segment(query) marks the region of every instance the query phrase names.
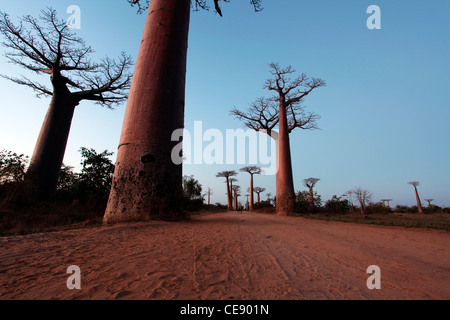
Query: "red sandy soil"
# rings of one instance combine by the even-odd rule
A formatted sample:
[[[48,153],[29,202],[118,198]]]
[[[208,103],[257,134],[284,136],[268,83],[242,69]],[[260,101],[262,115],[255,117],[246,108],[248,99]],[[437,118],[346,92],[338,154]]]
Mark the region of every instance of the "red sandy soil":
[[[165,299],[208,300],[229,299],[237,300],[358,299],[450,299],[450,233],[446,232],[323,221],[263,214],[234,212],[194,216],[190,221],[178,222],[154,221],[14,237],[0,238],[0,299]],[[81,268],[81,290],[69,290],[66,285],[67,269],[72,264]],[[366,272],[369,265],[378,265],[381,270],[381,290],[369,290],[365,284],[369,276]]]

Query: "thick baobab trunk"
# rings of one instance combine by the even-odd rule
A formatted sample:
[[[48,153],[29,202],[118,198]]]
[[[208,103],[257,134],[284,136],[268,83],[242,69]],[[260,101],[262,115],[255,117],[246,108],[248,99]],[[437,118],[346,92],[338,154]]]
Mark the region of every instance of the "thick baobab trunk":
[[[253,211],[254,207],[253,190],[253,174],[250,174],[251,178],[250,177],[250,182],[249,199],[249,211]]]
[[[419,213],[423,213],[423,212],[420,199],[418,193],[417,188],[418,187],[414,186],[416,198],[418,209]]]
[[[259,205],[260,201],[260,193],[257,193],[257,202]]]
[[[286,110],[283,103],[280,101],[279,124],[278,147],[278,171],[276,177],[276,210],[278,215],[285,215],[294,211],[295,197],[292,173],[292,169],[290,149],[289,136],[288,130]]]
[[[311,210],[314,206],[314,199],[313,188],[309,188],[309,192],[310,200],[309,207]]]
[[[232,210],[232,191],[230,185],[229,178],[227,177],[226,176],[227,193],[227,209],[228,211]]]
[[[55,93],[52,98],[49,108],[46,115],[32,156],[27,174],[27,180],[31,185],[32,190],[36,191],[38,196],[45,196],[56,192],[60,172],[64,156],[75,108],[78,103],[71,98],[70,94],[59,94]]]
[[[172,149],[180,142],[170,140],[174,130],[184,128],[185,88],[186,66],[190,12],[190,0],[151,0],[140,47],[135,67],[122,129],[113,181],[106,211],[104,217],[104,222],[108,223],[122,221],[155,219],[176,220],[186,218],[182,206],[182,165],[175,165],[171,158]]]

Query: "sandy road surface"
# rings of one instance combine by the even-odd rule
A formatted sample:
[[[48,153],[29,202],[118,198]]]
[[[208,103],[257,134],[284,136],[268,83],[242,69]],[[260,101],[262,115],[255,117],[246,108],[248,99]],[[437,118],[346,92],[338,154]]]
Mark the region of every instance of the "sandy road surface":
[[[15,237],[0,238],[0,299],[227,299],[450,299],[450,232],[432,231],[331,222],[249,213],[221,213],[193,217],[191,221],[179,222],[152,222]],[[65,283],[70,275],[65,272],[69,265],[78,265],[81,270],[82,290],[68,290]],[[381,290],[369,290],[365,284],[369,275],[365,272],[369,265],[378,265],[381,269]]]

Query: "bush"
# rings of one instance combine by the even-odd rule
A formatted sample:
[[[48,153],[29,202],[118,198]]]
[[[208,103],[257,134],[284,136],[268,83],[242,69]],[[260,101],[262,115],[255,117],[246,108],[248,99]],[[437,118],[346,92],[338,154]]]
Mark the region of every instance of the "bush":
[[[296,195],[294,211],[296,213],[316,213],[320,211],[320,208],[322,204],[321,198],[322,197],[316,193],[318,192],[314,192],[313,197],[314,202],[314,206],[312,207],[311,208],[310,201],[310,196],[308,191],[298,191]]]
[[[370,204],[366,206],[366,214],[385,214],[390,213],[393,211],[388,207],[387,207],[382,203],[370,203]]]
[[[338,197],[334,194],[333,197],[325,203],[325,208],[327,212],[337,213],[341,213],[342,214],[347,213],[350,209],[350,204],[348,199],[342,199],[342,197]]]

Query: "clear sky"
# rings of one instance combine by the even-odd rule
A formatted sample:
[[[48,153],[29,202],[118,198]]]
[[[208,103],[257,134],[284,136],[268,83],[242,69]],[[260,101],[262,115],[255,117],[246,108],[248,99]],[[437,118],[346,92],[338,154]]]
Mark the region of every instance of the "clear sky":
[[[372,192],[374,202],[387,197],[393,199],[392,204],[415,205],[414,189],[407,182],[420,181],[419,192],[422,199],[432,198],[437,205],[450,206],[449,88],[450,80],[450,1],[446,0],[370,0],[320,0],[263,0],[264,11],[255,14],[247,1],[233,0],[222,5],[223,19],[212,11],[193,12],[191,16],[186,93],[186,129],[193,130],[194,121],[202,121],[204,130],[213,128],[221,130],[243,128],[242,124],[228,114],[233,106],[244,108],[258,97],[271,94],[261,88],[269,75],[268,62],[278,62],[283,66],[291,65],[299,72],[324,79],[328,87],[318,89],[305,99],[306,108],[320,115],[319,130],[310,131],[297,130],[290,134],[295,190],[305,190],[301,180],[310,177],[321,178],[316,187],[323,200],[360,186]],[[81,8],[81,29],[76,31],[96,51],[93,60],[105,56],[116,57],[123,51],[136,58],[145,19],[123,0],[106,1],[66,0],[23,1],[2,1],[1,9],[15,18],[27,14],[37,16],[40,10],[50,6],[57,10],[60,18],[67,19],[66,7],[74,4]],[[32,90],[1,79],[0,147],[31,156],[50,98],[37,99]],[[121,105],[113,112],[88,102],[82,102],[75,111],[64,163],[79,168],[80,147],[91,147],[100,152],[107,149],[116,153],[126,104]],[[226,202],[224,180],[214,177],[219,170],[238,170],[242,165],[203,165],[184,165],[184,174],[196,176],[205,189],[210,186],[213,191],[212,202]],[[366,23],[370,15],[366,11],[371,4],[381,8],[381,30],[368,30]],[[10,75],[33,75],[0,57],[0,73]],[[255,186],[262,186],[275,195],[275,176],[255,176]],[[238,177],[242,189],[246,190],[249,184],[248,174],[240,173]],[[42,83],[50,83],[46,76],[38,76]]]

